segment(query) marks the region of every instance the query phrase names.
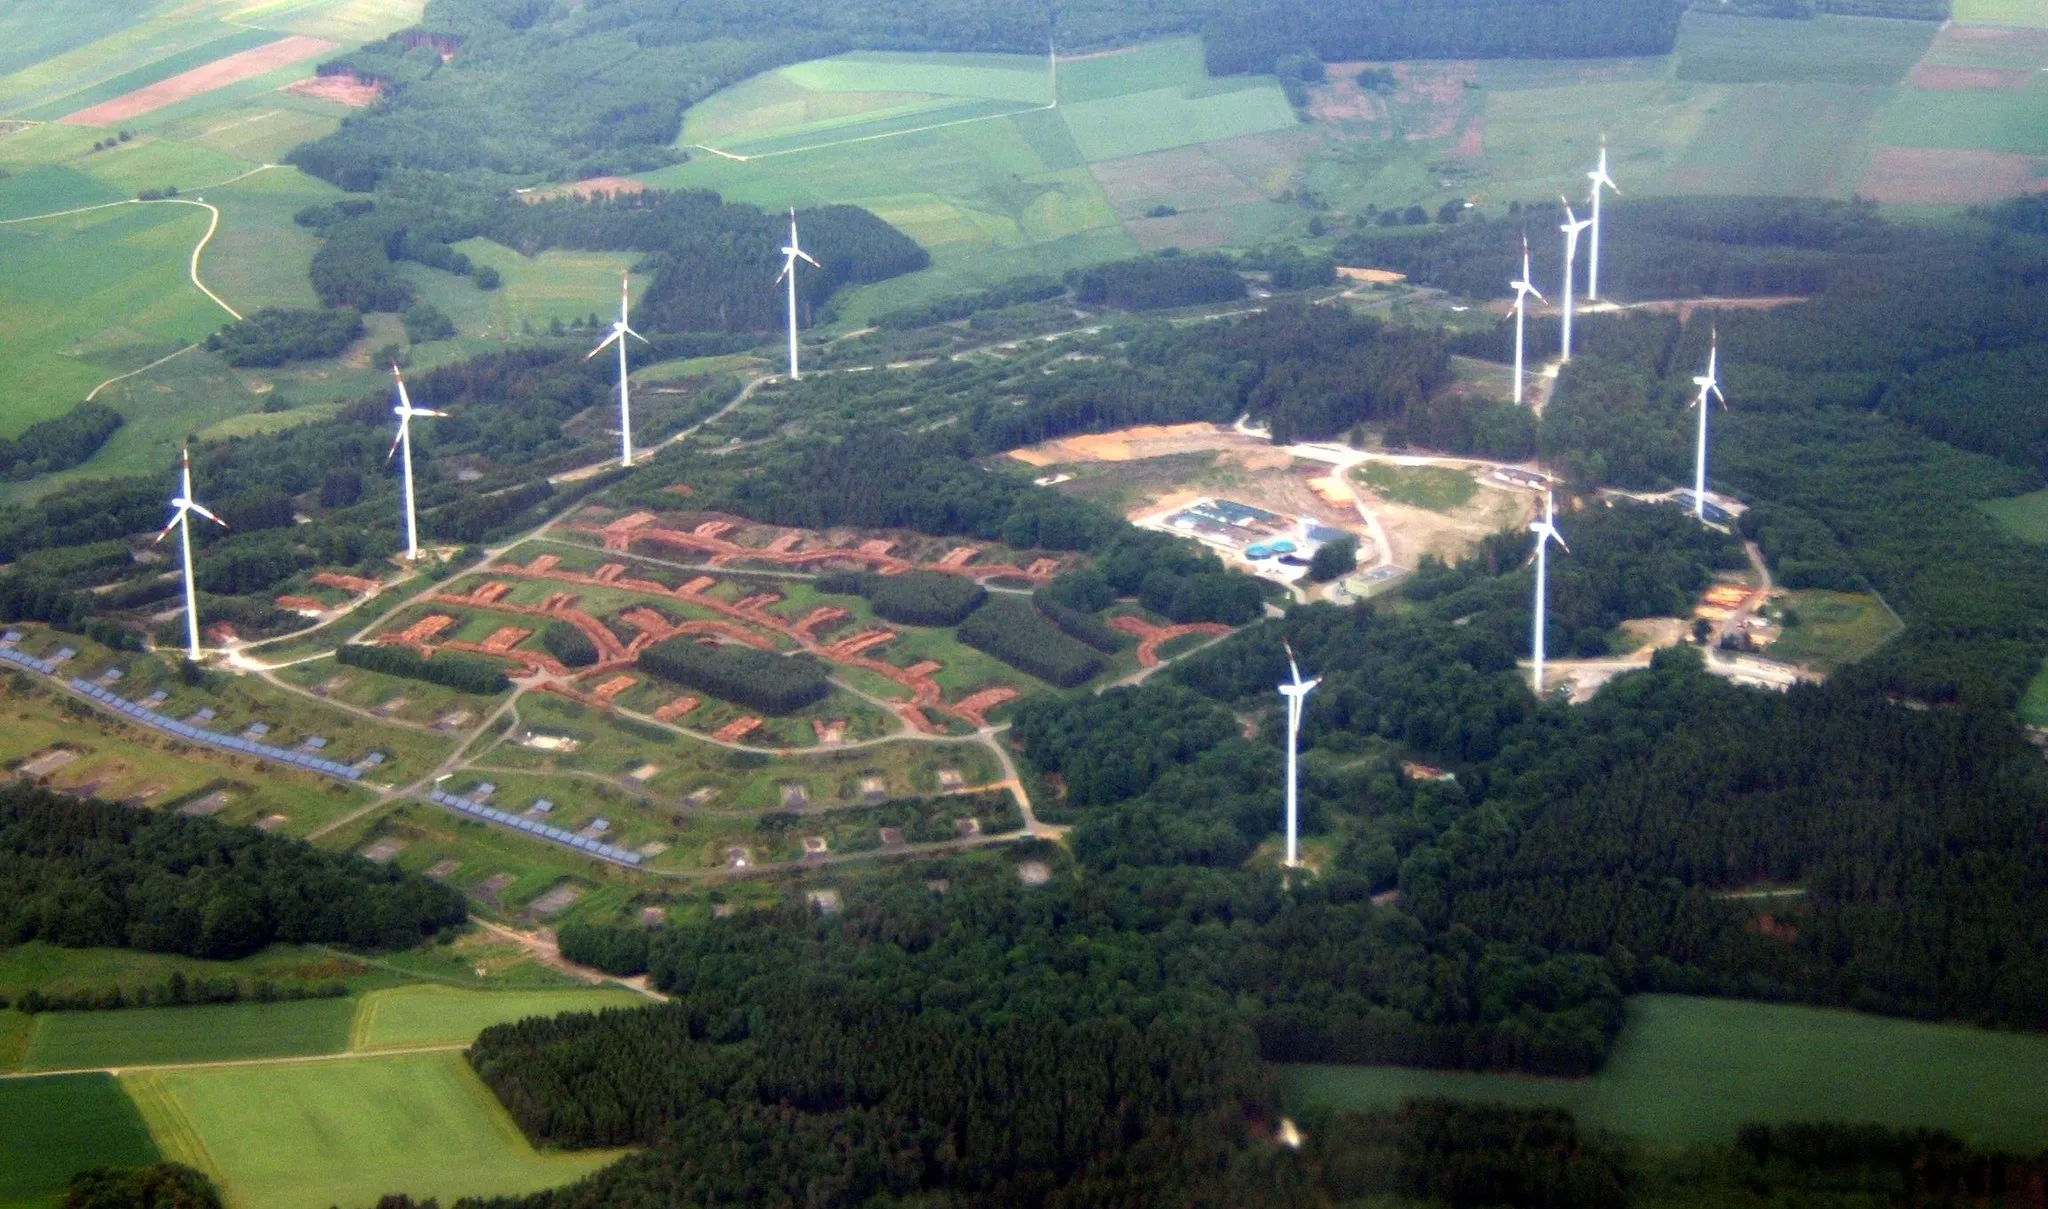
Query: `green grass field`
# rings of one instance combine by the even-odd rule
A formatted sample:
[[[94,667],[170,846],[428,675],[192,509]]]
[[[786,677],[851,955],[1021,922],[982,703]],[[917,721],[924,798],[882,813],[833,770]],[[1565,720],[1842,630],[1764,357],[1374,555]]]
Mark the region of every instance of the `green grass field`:
[[[1881,127],[1882,140],[1890,145],[2004,152],[2039,156],[2048,154],[2048,121],[2043,121],[2044,97],[2039,91],[2020,93],[1900,90],[1884,114]]]
[[[1786,627],[1768,652],[1773,659],[1809,664],[1823,671],[1834,671],[1865,656],[1891,638],[1902,628],[1899,622],[1875,595],[1808,590],[1789,593],[1784,602],[1797,612],[1800,624]]]
[[[142,1008],[113,1011],[49,1013],[40,1016],[22,1065],[24,1071],[68,1070],[135,1065],[214,1062],[337,1053],[346,1049],[356,1003],[350,999],[324,999],[272,1004],[251,1003],[175,1008]]]
[[[1431,1096],[1570,1108],[1582,1121],[1654,1144],[1727,1143],[1747,1121],[1839,1120],[1948,1129],[1979,1145],[2032,1154],[2048,1141],[2048,1038],[1799,1007],[1670,996],[1641,996],[1630,1001],[1630,1019],[1604,1070],[1593,1079],[1577,1081],[1377,1067],[1303,1066],[1286,1070],[1284,1091],[1296,1110],[1388,1107],[1405,1097]]]
[[[1683,20],[1677,49],[1677,77],[1684,80],[1719,83],[1778,82],[1886,86],[1897,84],[1929,45],[1939,28],[1932,22],[1878,20],[1822,15],[1811,20],[1789,21],[1758,17],[1709,15],[1693,9]]]
[[[1436,466],[1399,466],[1382,463],[1370,463],[1359,467],[1353,473],[1357,481],[1387,500],[1440,512],[1450,511],[1469,503],[1479,488],[1471,472]]]
[[[417,1198],[507,1195],[568,1183],[614,1160],[619,1152],[537,1153],[460,1054],[448,1052],[144,1073],[122,1079],[166,1156],[212,1173],[233,1209],[324,1209],[336,1205],[368,1205],[385,1193],[403,1189]]]
[[[0,1195],[0,1209],[54,1209],[62,1203],[62,1190],[75,1172],[103,1166],[138,1166],[158,1161],[160,1154],[134,1105],[110,1075],[92,1074],[0,1081]]]
[[[2021,721],[2031,726],[2048,728],[2048,662],[2044,662],[2043,667],[2029,683],[2021,701],[2018,711]]]
[[[2048,489],[2004,499],[1985,501],[1980,506],[2010,535],[2024,541],[2048,544]]]
[[[2048,0],[1955,0],[1952,11],[1952,19],[1960,24],[1984,24],[2029,27],[2048,27]]]
[[[431,985],[417,985],[374,991],[362,997],[357,1008],[350,1036],[351,1049],[371,1050],[471,1042],[485,1027],[533,1016],[616,1007],[647,1006],[651,1000],[625,989],[576,989],[517,991],[479,991]]]

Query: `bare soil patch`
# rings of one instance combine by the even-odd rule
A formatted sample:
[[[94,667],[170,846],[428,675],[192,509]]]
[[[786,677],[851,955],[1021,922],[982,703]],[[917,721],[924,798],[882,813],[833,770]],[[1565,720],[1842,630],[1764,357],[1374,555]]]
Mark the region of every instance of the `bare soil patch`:
[[[351,73],[319,76],[287,85],[283,91],[297,95],[338,104],[353,108],[366,108],[375,102],[384,90],[381,82],[362,78]]]
[[[1361,87],[1357,79],[1360,72],[1371,65],[1363,62],[1330,63],[1326,70],[1326,83],[1310,90],[1309,114],[1318,121],[1338,123],[1382,123],[1387,117],[1386,103],[1380,96]]]
[[[1074,436],[1011,452],[1008,456],[1032,466],[1045,466],[1068,462],[1117,462],[1147,459],[1194,451],[1228,448],[1246,444],[1249,440],[1222,426],[1209,423],[1143,426],[1108,433]]]
[[[2048,158],[2007,153],[1952,149],[1887,147],[1878,149],[1857,192],[1881,203],[1949,205],[1979,204],[2048,189]]]
[[[61,123],[82,126],[113,125],[206,93],[338,50],[338,43],[296,34],[269,44],[234,54],[59,119]]]
[[[2035,73],[2024,70],[1927,65],[1923,63],[1914,68],[1909,78],[1910,86],[1917,89],[1943,91],[1996,91],[2023,92],[2028,89]]]
[[[521,196],[529,203],[572,196],[587,200],[598,197],[641,193],[649,187],[643,182],[617,176],[604,176],[534,191]]]

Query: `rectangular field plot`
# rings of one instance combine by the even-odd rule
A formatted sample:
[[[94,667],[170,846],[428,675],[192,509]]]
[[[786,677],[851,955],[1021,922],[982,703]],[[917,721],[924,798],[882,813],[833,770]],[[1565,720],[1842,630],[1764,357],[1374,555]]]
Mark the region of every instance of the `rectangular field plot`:
[[[1947,148],[2048,156],[2048,93],[2031,93],[1900,90],[1886,111],[1879,132],[1882,141],[1893,146]]]
[[[1227,91],[1212,92],[1205,88],[1172,87],[1084,102],[1063,104],[1060,109],[1076,144],[1090,162],[1292,128],[1298,124],[1292,107],[1275,82],[1264,80],[1241,83]]]
[[[781,71],[788,81],[817,92],[856,91],[935,94],[1043,104],[1049,100],[1048,63],[1041,57],[1014,55],[920,54],[881,52],[863,52],[793,65]]]
[[[12,220],[123,200],[127,194],[70,167],[54,165],[0,179],[0,220]]]
[[[29,1071],[208,1062],[338,1053],[346,1048],[355,1005],[350,999],[323,999],[271,1004],[249,1003],[172,1008],[141,1008],[112,1011],[50,1013],[40,1016],[21,1068]]]
[[[1826,84],[1768,84],[1730,89],[1725,99],[1705,118],[1696,138],[1662,186],[1665,192],[1779,196],[1846,196],[1859,184],[1868,154],[1873,116],[1884,95],[1877,89]]]
[[[1677,49],[1679,79],[1714,83],[1799,82],[1886,86],[1896,84],[1927,48],[1939,28],[1934,23],[1853,17],[1825,16],[1798,22],[1755,17],[1705,15],[1695,11],[1683,18]]]
[[[210,1171],[234,1209],[326,1209],[334,1205],[367,1205],[396,1188],[418,1198],[511,1195],[571,1182],[619,1157],[616,1151],[545,1154],[535,1151],[458,1052],[150,1073],[124,1080],[170,1157]]]
[[[620,988],[516,991],[479,991],[431,985],[417,985],[374,991],[364,996],[357,1009],[351,1035],[351,1049],[371,1050],[472,1042],[485,1027],[532,1017],[616,1007],[648,1006],[653,1000]]]
[[[1987,501],[1979,505],[2009,534],[2024,541],[2048,544],[2048,489],[2005,499]]]
[[[0,1194],[0,1207],[57,1206],[66,1183],[75,1172],[105,1166],[139,1166],[157,1161],[160,1156],[137,1109],[111,1075],[91,1074],[0,1081]]]
[[[1872,652],[1903,628],[1877,596],[1816,590],[1790,593],[1785,602],[1800,617],[1799,625],[1786,627],[1769,652],[1772,658],[1795,663],[1808,663],[1823,671],[1832,671]]]
[[[1585,1123],[1614,1130],[1649,1144],[1729,1143],[1742,1123],[1828,1120],[1949,1129],[1976,1145],[2032,1153],[2048,1134],[2048,1038],[1891,1019],[1822,1009],[1672,996],[1641,996],[1630,1001],[1630,1018],[1603,1072],[1588,1081],[1382,1067],[1303,1066],[1289,1069],[1285,1091],[1295,1105],[1353,1109],[1391,1107],[1404,1097],[1423,1096],[1569,1108]]]

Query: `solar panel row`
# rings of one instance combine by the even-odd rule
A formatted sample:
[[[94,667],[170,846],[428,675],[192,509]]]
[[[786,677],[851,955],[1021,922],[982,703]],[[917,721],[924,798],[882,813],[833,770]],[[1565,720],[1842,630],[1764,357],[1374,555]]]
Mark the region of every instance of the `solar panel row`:
[[[143,724],[164,732],[219,748],[248,754],[344,780],[360,780],[360,770],[339,763],[238,738],[218,735],[170,718],[119,696],[104,687],[72,676],[68,681],[69,687]],[[5,662],[47,675],[56,675],[56,664],[30,656],[12,648],[0,647],[0,662]]]
[[[577,835],[556,827],[531,820],[440,790],[431,790],[428,797],[431,801],[473,816],[495,822],[555,843],[587,852],[609,861],[630,866],[639,866],[644,859],[641,855]]]

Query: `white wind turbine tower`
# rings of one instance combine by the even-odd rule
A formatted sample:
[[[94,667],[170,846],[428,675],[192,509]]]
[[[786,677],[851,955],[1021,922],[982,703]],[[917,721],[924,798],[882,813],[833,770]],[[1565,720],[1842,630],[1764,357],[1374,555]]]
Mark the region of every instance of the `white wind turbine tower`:
[[[1714,332],[1710,344],[1709,362],[1705,374],[1692,377],[1700,392],[1690,406],[1699,407],[1694,500],[1695,518],[1704,521],[1704,512],[1710,395],[1725,408],[1727,404],[1717,380],[1717,353],[1718,335]]]
[[[1569,549],[1554,525],[1554,501],[1551,492],[1546,488],[1544,518],[1530,524],[1530,531],[1536,535],[1533,558],[1535,569],[1533,644],[1533,681],[1535,692],[1540,700],[1544,691],[1545,642],[1547,583],[1547,542],[1554,541],[1568,554]]]
[[[632,464],[632,432],[630,412],[626,337],[640,340],[644,344],[648,342],[645,337],[630,328],[627,321],[629,302],[629,278],[622,278],[621,306],[619,319],[613,323],[610,335],[586,356],[586,360],[592,359],[607,347],[616,343],[618,350],[619,375],[618,382],[620,411],[621,453],[621,465],[629,468]]]
[[[1600,257],[1601,215],[1601,191],[1603,187],[1619,195],[1621,191],[1608,173],[1606,140],[1603,134],[1596,168],[1587,174],[1591,183],[1590,192],[1591,218],[1587,301],[1597,301]]]
[[[1307,696],[1320,684],[1320,677],[1305,682],[1301,679],[1291,645],[1282,640],[1287,653],[1292,683],[1279,685],[1279,691],[1287,701],[1288,729],[1286,808],[1286,834],[1285,867],[1298,867],[1298,736]]]
[[[1525,233],[1523,240],[1522,272],[1520,278],[1510,283],[1515,293],[1515,341],[1513,383],[1513,403],[1520,404],[1523,398],[1525,305],[1527,296],[1533,295],[1540,301],[1546,301],[1530,280],[1530,270],[1528,242]]]
[[[799,244],[795,211],[793,206],[790,211],[790,232],[789,243],[781,249],[785,257],[785,265],[776,280],[780,282],[787,278],[789,369],[791,381],[800,380],[798,361],[798,322],[796,265],[799,258],[818,268],[820,263],[802,250]]]
[[[170,520],[154,541],[160,542],[175,528],[180,531],[188,641],[187,656],[196,662],[201,656],[190,530],[190,515],[195,513],[226,529],[227,524],[193,498],[189,451],[185,449],[182,453],[181,490],[169,501],[174,511]]]
[[[1577,220],[1567,200],[1561,197],[1567,220],[1559,229],[1565,234],[1565,252],[1562,303],[1562,325],[1561,360],[1568,363],[1571,351],[1573,279],[1576,251],[1579,235],[1591,225],[1591,220]]]
[[[417,535],[410,427],[410,421],[415,417],[443,418],[448,414],[441,411],[412,407],[399,368],[394,365],[393,370],[397,383],[399,401],[392,411],[398,418],[398,427],[391,450],[387,455],[387,462],[402,449],[403,453],[402,472],[404,510],[408,560],[417,560],[419,553]]]

